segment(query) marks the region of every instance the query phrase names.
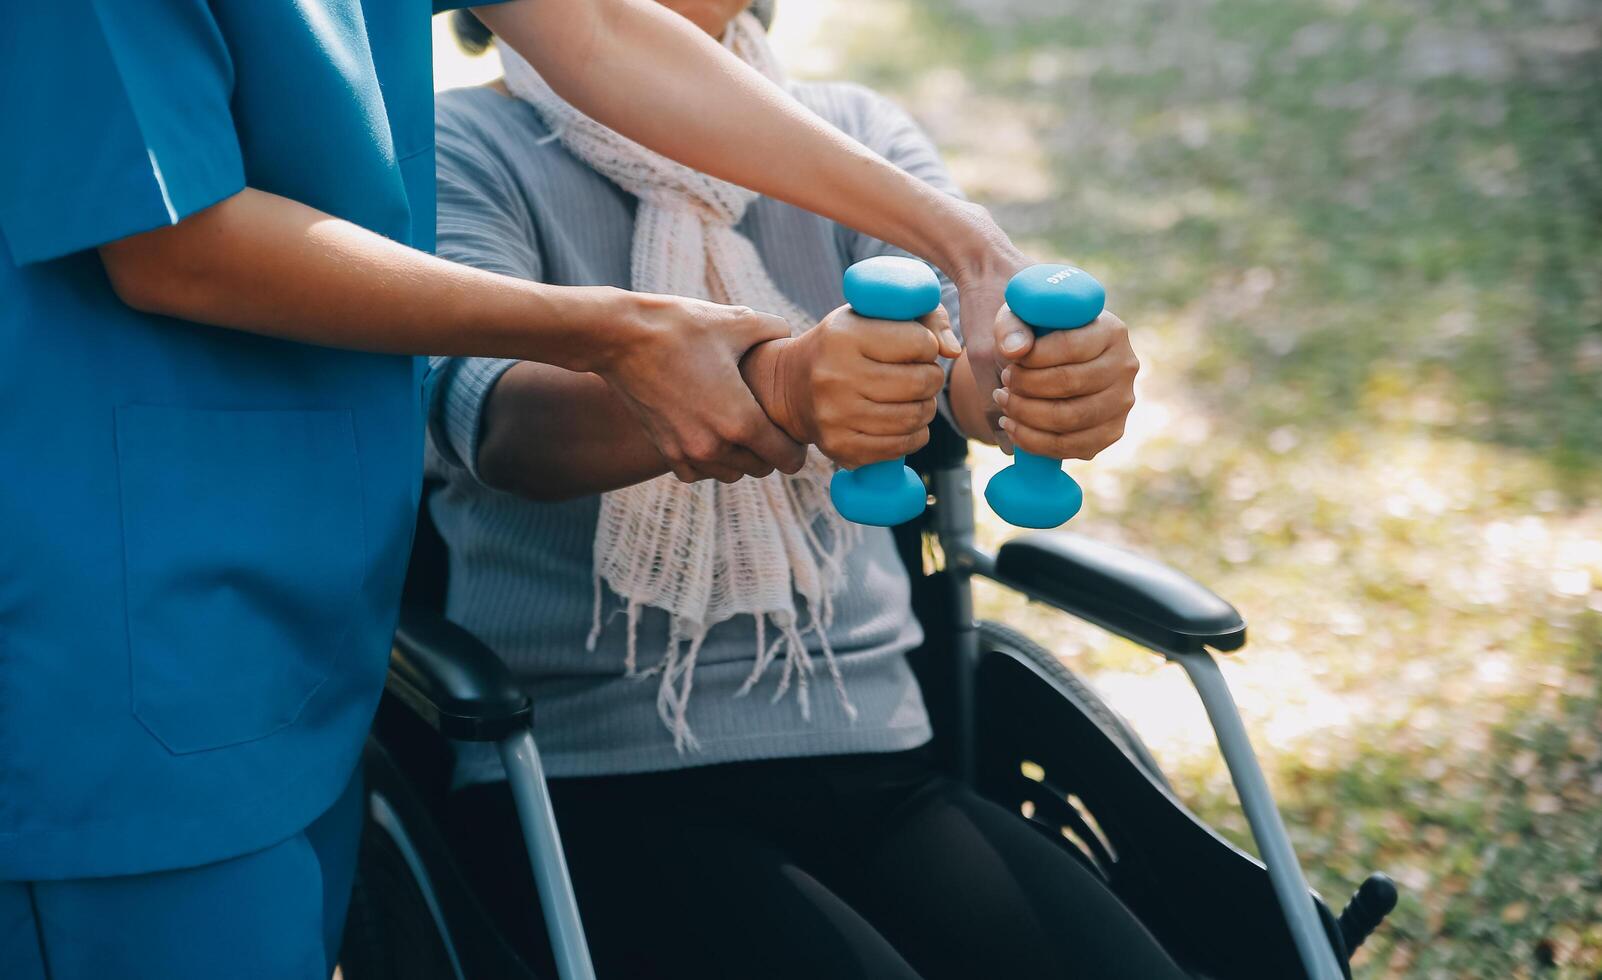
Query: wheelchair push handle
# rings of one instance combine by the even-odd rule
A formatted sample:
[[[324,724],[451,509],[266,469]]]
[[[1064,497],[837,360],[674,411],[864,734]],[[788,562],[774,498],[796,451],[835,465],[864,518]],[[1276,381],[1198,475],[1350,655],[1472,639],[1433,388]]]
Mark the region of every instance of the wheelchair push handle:
[[[996,514],[1014,526],[1043,529],[1058,527],[1073,517],[1081,508],[1084,494],[1078,484],[1064,472],[1060,461],[1014,449],[1014,463],[991,479],[985,490],[985,498]],[[1010,310],[1039,336],[1058,330],[1081,328],[1095,321],[1105,307],[1105,290],[1101,283],[1080,268],[1058,264],[1037,264],[1015,274],[1006,287],[1005,297]]]
[[[1373,873],[1365,880],[1340,914],[1338,921],[1338,926],[1348,953],[1354,953],[1395,907],[1399,899],[1397,885],[1387,876],[1380,873]]]
[[[859,316],[884,320],[915,320],[933,312],[942,299],[939,281],[931,268],[919,260],[897,256],[876,256],[853,264],[844,274],[843,290],[846,301]],[[877,526],[893,526],[910,520],[924,511],[928,494],[920,477],[904,463],[903,456],[836,473],[830,484],[831,499],[840,514],[855,523]]]

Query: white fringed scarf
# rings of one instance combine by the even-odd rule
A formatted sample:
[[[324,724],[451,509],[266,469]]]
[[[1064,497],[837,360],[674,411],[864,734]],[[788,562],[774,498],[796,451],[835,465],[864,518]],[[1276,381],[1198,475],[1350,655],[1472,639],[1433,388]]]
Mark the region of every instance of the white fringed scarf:
[[[660,675],[656,708],[680,752],[698,745],[685,717],[698,655],[710,627],[744,613],[755,617],[755,662],[738,695],[749,693],[782,650],[783,665],[773,700],[777,702],[794,684],[803,716],[809,716],[808,681],[815,667],[803,634],[816,631],[833,687],[849,716],[856,717],[825,633],[833,619],[832,599],[842,586],[844,554],[861,533],[833,510],[827,492],[833,466],[813,447],[802,471],[723,485],[710,480],[687,485],[668,475],[603,495],[594,546],[596,606],[588,646],[593,651],[602,629],[603,583],[623,600],[628,632],[625,671],[630,676]],[[528,63],[504,44],[498,45],[508,90],[533,106],[568,151],[638,199],[631,262],[632,287],[638,291],[686,296],[751,307],[782,316],[795,328],[812,319],[777,289],[752,243],[734,228],[757,194],[684,167],[624,137],[583,114],[560,98]],[[782,84],[782,75],[759,21],[747,12],[730,23],[723,45],[769,79]],[[657,665],[641,672],[636,664],[639,611],[648,606],[665,610],[671,619],[668,645]],[[807,618],[800,617],[793,596],[802,596]]]

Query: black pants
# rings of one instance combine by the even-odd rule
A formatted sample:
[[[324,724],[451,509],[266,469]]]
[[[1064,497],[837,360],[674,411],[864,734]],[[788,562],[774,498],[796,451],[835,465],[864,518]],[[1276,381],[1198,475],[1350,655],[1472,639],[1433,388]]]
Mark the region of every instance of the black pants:
[[[1175,979],[1185,975],[1102,882],[1027,822],[939,774],[926,750],[911,752],[738,763],[635,776],[553,780],[552,793],[582,915],[600,977],[606,980],[670,977],[976,980],[992,976]],[[447,822],[469,876],[533,965],[550,964],[550,957],[510,793],[504,784],[487,784],[454,793]]]

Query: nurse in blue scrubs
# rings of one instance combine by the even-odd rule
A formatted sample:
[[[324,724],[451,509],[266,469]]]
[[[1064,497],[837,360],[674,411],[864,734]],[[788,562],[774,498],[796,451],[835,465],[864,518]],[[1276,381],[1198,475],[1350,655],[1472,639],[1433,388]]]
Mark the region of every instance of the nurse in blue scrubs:
[[[432,94],[427,0],[4,0],[0,26],[0,978],[38,980],[328,977],[337,948],[359,825],[357,759],[382,683],[421,478],[421,353],[508,356],[599,373],[630,398],[681,478],[730,478],[798,467],[803,456],[757,409],[736,369],[748,347],[789,332],[776,317],[699,301],[530,283],[433,259]],[[685,163],[823,213],[925,255],[954,275],[977,322],[992,322],[1004,280],[1023,260],[981,211],[927,189],[821,123],[679,18],[644,0],[515,0],[478,12],[583,111]]]

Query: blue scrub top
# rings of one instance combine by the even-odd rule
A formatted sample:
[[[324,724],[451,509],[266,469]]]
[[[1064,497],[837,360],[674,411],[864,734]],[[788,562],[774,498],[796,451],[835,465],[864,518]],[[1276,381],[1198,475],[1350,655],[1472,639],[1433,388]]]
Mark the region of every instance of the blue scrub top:
[[[25,880],[137,873],[234,857],[293,835],[331,805],[356,764],[384,674],[419,492],[422,424],[418,363],[414,358],[336,351],[143,314],[124,306],[110,290],[95,245],[178,221],[249,186],[289,197],[419,248],[432,248],[434,216],[430,13],[431,0],[7,0],[0,50],[0,879]]]

